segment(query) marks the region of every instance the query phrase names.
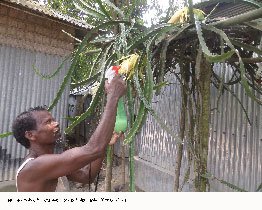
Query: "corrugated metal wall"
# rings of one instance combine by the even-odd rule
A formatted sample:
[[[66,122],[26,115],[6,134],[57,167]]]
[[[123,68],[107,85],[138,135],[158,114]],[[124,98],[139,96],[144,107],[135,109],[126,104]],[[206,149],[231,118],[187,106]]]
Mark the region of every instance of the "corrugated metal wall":
[[[235,85],[231,87],[231,89],[241,101],[241,102],[245,108],[251,123],[249,124],[246,116],[238,101],[230,93],[226,92],[223,95],[217,106],[217,97],[219,93],[218,89],[212,88],[212,94],[211,109],[218,108],[218,109],[211,112],[211,120],[210,133],[208,167],[210,172],[217,177],[242,188],[249,191],[255,191],[262,182],[262,107],[249,98],[246,94],[243,88],[239,85]],[[217,182],[214,182],[210,184],[214,191],[230,191],[231,189]],[[229,81],[232,75],[232,71],[231,68],[227,67],[225,72],[226,81]],[[217,73],[222,72],[220,67],[216,66]],[[260,97],[262,99],[261,94]]]
[[[235,85],[231,87],[246,109],[252,125],[249,125],[243,110],[237,100],[228,92],[222,95],[217,108],[217,100],[219,92],[215,87],[211,87],[211,109],[210,134],[208,160],[208,171],[218,178],[226,181],[245,189],[249,191],[255,191],[262,180],[262,118],[261,111],[262,107],[251,100],[240,85]],[[173,191],[174,181],[174,172],[177,146],[174,139],[162,129],[151,115],[149,115],[146,123],[142,129],[136,140],[137,144],[136,179],[136,185],[143,190],[148,191]],[[166,87],[159,96],[154,96],[153,102],[153,108],[177,134],[179,129],[180,105],[180,87],[175,77],[171,75],[167,76],[172,83],[172,85]],[[211,191],[231,191],[233,190],[216,181],[211,181]],[[184,149],[180,180],[181,182],[188,167],[187,153]],[[184,186],[183,191],[191,191],[193,187],[193,181],[189,179],[189,183]],[[225,82],[231,78],[232,70],[227,66],[226,71]],[[217,73],[222,72],[221,67],[218,65],[214,68]]]
[[[17,115],[31,107],[43,105],[49,105],[54,98],[58,90],[69,67],[70,63],[66,62],[63,68],[55,77],[50,80],[43,79],[36,74],[33,69],[33,64],[44,74],[52,74],[64,59],[60,56],[52,55],[11,47],[4,45],[0,45],[0,120],[0,134],[11,130],[12,122]],[[9,180],[13,180],[15,175],[16,168],[20,165],[22,158],[26,155],[27,151],[14,140],[13,136],[8,136],[10,137],[0,139],[0,181]],[[62,130],[65,126],[65,117],[67,114],[69,87],[67,87],[58,104],[52,112],[54,116],[60,123]]]

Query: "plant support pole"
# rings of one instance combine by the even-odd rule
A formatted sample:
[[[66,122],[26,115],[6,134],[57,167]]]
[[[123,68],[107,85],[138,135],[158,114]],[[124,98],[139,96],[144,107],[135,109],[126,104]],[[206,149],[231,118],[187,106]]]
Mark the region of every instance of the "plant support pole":
[[[135,153],[134,155],[135,144],[134,137],[129,145],[129,165],[130,175],[130,179],[129,188],[130,192],[135,192],[135,170],[134,161],[134,157]]]
[[[107,146],[106,161],[106,169],[105,186],[105,191],[107,192],[111,192],[112,190],[111,186],[112,174],[113,157],[113,145],[109,145]]]
[[[200,159],[199,178],[200,182],[199,189],[200,191],[205,192],[207,188],[208,180],[207,178],[203,177],[203,176],[207,174],[207,166],[208,152],[209,132],[210,110],[210,86],[211,70],[211,66],[209,62],[203,57],[202,58],[201,66],[200,79],[200,89],[201,107],[201,111],[199,123],[199,143],[200,143],[199,147]]]
[[[125,144],[123,143],[124,139],[124,136],[120,137],[122,138],[121,141],[121,183],[124,188],[125,186],[125,181],[126,183],[125,178],[126,174],[125,173],[126,162],[125,161]]]
[[[180,138],[183,143],[183,140],[184,141],[186,125],[186,121],[187,101],[187,94],[185,86],[187,84],[186,73],[184,73],[190,69],[189,65],[186,65],[180,64],[180,69],[182,70],[181,75],[183,83],[181,83],[181,93],[182,103],[181,107],[180,124]],[[181,144],[177,144],[177,152],[175,166],[175,173],[174,188],[174,192],[178,192],[179,188],[179,182],[181,171],[182,158],[183,154],[183,150],[184,148],[182,143]]]
[[[129,146],[129,190],[130,192],[134,192],[135,190],[135,168],[134,164],[135,146],[135,139],[133,136],[132,139],[128,146]],[[132,96],[132,88],[130,82],[128,82],[127,91],[128,103],[129,115],[129,119],[130,125],[133,125],[134,121],[134,111],[133,107],[134,103]]]

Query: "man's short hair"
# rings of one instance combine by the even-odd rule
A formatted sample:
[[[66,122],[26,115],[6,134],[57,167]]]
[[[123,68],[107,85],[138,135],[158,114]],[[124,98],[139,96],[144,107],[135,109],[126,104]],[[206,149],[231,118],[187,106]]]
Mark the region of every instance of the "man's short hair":
[[[37,128],[37,124],[36,120],[33,115],[33,112],[40,111],[47,111],[47,110],[46,106],[38,106],[36,107],[27,109],[29,110],[24,112],[23,112],[17,116],[13,123],[12,128],[13,134],[16,139],[16,141],[23,145],[26,149],[30,148],[30,144],[29,140],[25,137],[25,132],[27,131],[36,130]]]

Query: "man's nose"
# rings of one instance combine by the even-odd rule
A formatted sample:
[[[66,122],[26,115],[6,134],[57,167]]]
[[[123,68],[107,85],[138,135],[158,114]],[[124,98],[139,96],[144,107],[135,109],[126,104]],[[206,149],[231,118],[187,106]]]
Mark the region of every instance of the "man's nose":
[[[55,127],[59,127],[59,122],[55,121],[54,122]]]

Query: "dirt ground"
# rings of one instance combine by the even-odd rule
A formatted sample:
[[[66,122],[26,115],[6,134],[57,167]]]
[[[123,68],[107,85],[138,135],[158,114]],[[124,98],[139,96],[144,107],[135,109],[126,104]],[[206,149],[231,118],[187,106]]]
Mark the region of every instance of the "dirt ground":
[[[93,183],[89,186],[88,184],[84,185],[79,183],[69,181],[64,177],[66,179],[61,179],[58,184],[57,192],[106,192],[105,189],[106,166],[105,162],[104,162],[99,174],[98,179],[96,179],[95,183]],[[125,160],[125,184],[122,183],[122,171],[121,160],[119,157],[115,156],[114,158],[112,170],[111,192],[129,192],[128,164],[128,159]],[[15,192],[16,190],[15,181],[13,181],[9,183],[7,182],[2,182],[2,187],[0,184],[0,192]],[[143,192],[142,190],[136,187],[136,192]]]
[[[89,187],[89,183],[84,185],[79,183],[69,182],[70,191],[73,192],[89,192],[87,191],[94,192],[105,192],[105,185],[106,169],[106,165],[104,162],[102,168],[100,171],[98,178],[98,180],[96,179],[95,183],[92,183]],[[122,182],[121,163],[121,159],[115,156],[113,162],[112,175],[111,188],[111,192],[127,192],[128,190],[128,179],[126,175],[126,179],[125,177],[126,182],[123,186]],[[126,162],[125,173],[126,174],[128,174],[128,166]],[[97,188],[96,186],[97,183]]]

